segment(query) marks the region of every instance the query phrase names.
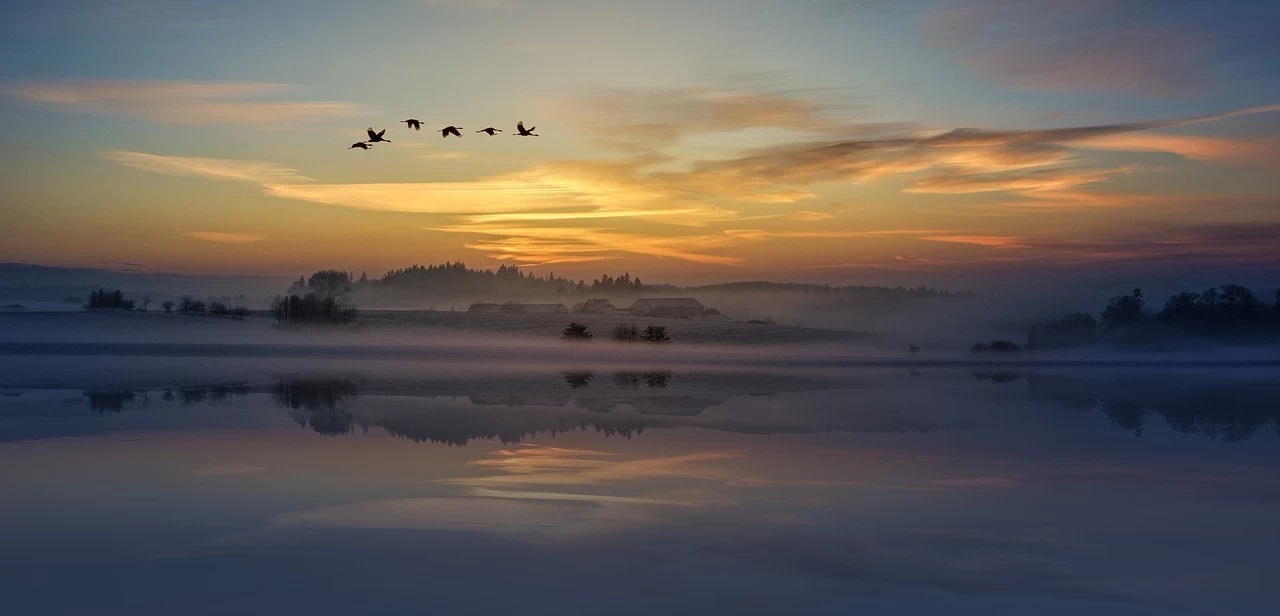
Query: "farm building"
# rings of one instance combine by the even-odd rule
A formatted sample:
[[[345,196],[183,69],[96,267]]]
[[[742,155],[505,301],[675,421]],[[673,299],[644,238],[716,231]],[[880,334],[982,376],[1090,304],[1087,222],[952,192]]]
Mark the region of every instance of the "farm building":
[[[468,309],[468,312],[502,312],[503,308],[502,304],[481,302],[472,304]]]
[[[642,298],[633,303],[628,310],[632,314],[639,316],[686,318],[702,316],[706,310],[705,305],[693,298]]]
[[[607,299],[590,299],[583,303],[576,311],[577,313],[592,314],[608,314],[616,312],[617,308]]]

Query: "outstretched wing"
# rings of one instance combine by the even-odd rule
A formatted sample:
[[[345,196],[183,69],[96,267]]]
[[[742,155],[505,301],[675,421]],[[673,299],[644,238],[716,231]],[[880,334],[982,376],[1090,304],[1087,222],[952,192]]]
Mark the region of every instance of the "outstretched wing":
[[[385,134],[386,130],[387,129],[383,129],[383,130],[377,133],[377,137],[380,138]]]
[[[525,130],[524,126],[522,121],[518,121],[517,125],[517,129],[522,132],[526,131]]]
[[[377,136],[371,126],[367,129],[367,133],[370,139],[375,139],[378,137]]]

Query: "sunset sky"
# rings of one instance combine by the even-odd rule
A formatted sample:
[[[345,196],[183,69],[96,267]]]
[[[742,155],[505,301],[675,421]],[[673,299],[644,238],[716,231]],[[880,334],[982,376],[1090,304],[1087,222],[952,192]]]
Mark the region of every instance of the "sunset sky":
[[[0,262],[127,268],[154,273],[291,275],[329,266],[375,274],[408,264],[463,260],[475,268],[515,264],[578,278],[627,270],[650,279],[691,282],[762,278],[854,282],[926,273],[938,280],[987,272],[1091,274],[1126,268],[1156,272],[1207,271],[1280,273],[1280,5],[1271,1],[1074,0],[978,1],[736,0],[405,0],[364,3],[327,1],[53,0],[7,7],[0,28]],[[348,151],[367,126],[386,128],[391,144]],[[538,138],[512,137],[517,120],[537,128]],[[435,128],[463,126],[463,139],[442,139]],[[424,131],[414,133],[398,120],[423,119]],[[475,132],[488,125],[507,131],[492,138]]]

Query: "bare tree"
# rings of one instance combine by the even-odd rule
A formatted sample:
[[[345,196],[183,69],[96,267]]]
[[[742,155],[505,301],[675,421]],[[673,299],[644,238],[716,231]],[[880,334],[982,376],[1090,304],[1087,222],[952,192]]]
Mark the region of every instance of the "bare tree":
[[[337,270],[324,270],[315,272],[307,279],[307,286],[322,300],[331,302],[347,294],[351,289],[351,273]]]
[[[139,303],[142,311],[147,311],[150,304],[151,300],[149,296],[144,296],[140,298]]]

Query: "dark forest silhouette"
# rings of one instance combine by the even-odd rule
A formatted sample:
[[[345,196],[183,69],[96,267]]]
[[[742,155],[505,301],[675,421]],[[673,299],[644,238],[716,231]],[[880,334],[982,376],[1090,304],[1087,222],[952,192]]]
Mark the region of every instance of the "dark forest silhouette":
[[[522,298],[559,296],[589,298],[614,295],[629,296],[644,294],[685,295],[698,292],[764,292],[797,293],[815,296],[870,296],[906,299],[953,297],[971,297],[972,293],[954,293],[922,286],[913,288],[866,285],[836,286],[798,283],[742,282],[697,286],[681,286],[666,284],[648,284],[626,272],[616,276],[606,273],[590,281],[584,279],[574,280],[551,273],[541,276],[514,266],[503,265],[493,270],[468,268],[464,262],[447,262],[439,265],[417,265],[390,271],[376,279],[363,276],[353,284],[352,291],[359,296],[380,299],[446,297],[491,298]],[[289,293],[302,294],[306,292],[305,281],[301,281]]]
[[[1050,349],[1089,345],[1098,342],[1108,342],[1125,345],[1140,345],[1188,335],[1237,342],[1280,340],[1280,290],[1271,305],[1261,300],[1248,288],[1237,284],[1224,284],[1198,292],[1185,291],[1172,295],[1156,310],[1149,305],[1140,289],[1110,299],[1097,318],[1086,312],[1071,313],[1055,321],[1034,326],[1028,331],[1027,349]]]

